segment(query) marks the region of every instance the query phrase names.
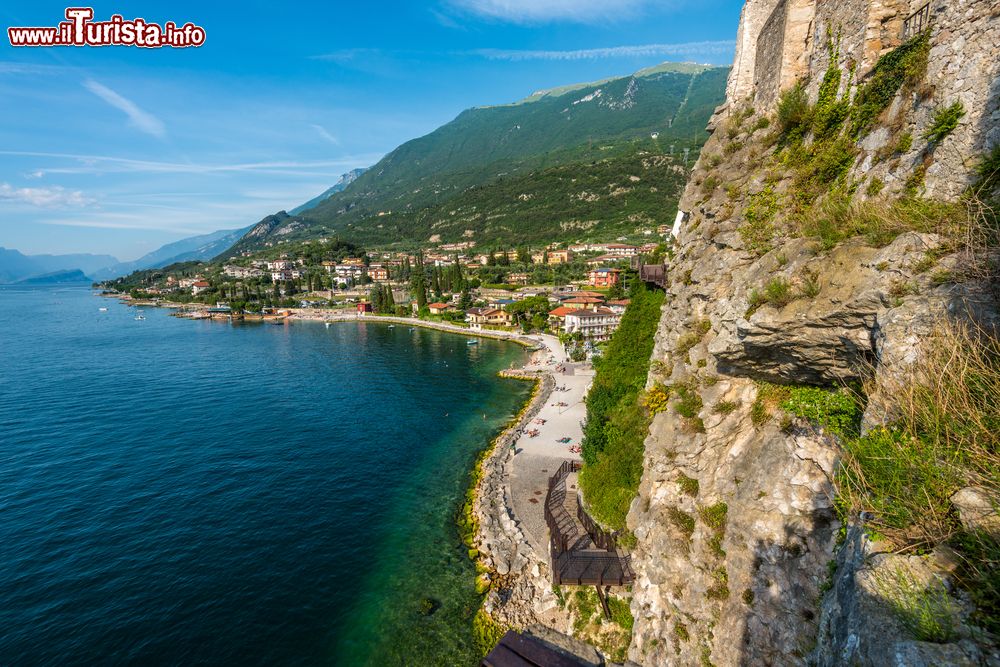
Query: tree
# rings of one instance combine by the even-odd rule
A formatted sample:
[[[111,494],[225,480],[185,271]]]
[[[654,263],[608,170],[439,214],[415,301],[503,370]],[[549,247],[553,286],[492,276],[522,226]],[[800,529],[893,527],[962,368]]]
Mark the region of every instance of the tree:
[[[527,265],[531,263],[530,253],[526,247],[522,246],[517,249],[517,261],[518,263]]]
[[[472,298],[470,290],[466,287],[462,289],[460,298],[459,303],[459,309],[464,311],[469,309],[472,305]]]

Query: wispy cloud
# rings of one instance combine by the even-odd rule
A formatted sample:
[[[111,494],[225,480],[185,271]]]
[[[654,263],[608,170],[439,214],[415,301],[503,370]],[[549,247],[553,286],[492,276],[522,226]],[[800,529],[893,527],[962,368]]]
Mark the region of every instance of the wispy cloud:
[[[93,205],[97,201],[86,196],[81,191],[67,190],[58,186],[42,188],[16,188],[7,183],[1,183],[0,188],[0,202],[11,202],[49,208],[82,207]]]
[[[181,234],[197,234],[205,232],[205,228],[189,221],[176,224],[176,216],[171,216],[170,222],[163,222],[151,219],[147,216],[137,216],[126,214],[103,214],[92,218],[64,218],[42,219],[33,221],[43,225],[103,229],[137,230],[144,231],[163,231]]]
[[[381,55],[383,53],[381,49],[371,48],[352,48],[350,49],[344,49],[316,55],[309,56],[310,59],[336,62],[341,63],[348,63],[354,61]]]
[[[339,146],[340,142],[336,137],[326,130],[326,128],[321,125],[317,124],[312,124],[310,125],[317,133],[321,137],[330,143]]]
[[[84,174],[129,172],[195,174],[230,173],[289,174],[296,175],[339,176],[342,170],[376,163],[382,154],[368,154],[349,156],[334,160],[302,161],[281,161],[217,164],[160,162],[96,155],[27,151],[12,151],[0,150],[0,155],[70,160],[77,162],[76,166],[44,167],[44,174]]]
[[[603,59],[633,57],[670,56],[692,57],[730,54],[735,47],[735,41],[731,40],[667,44],[654,44],[571,50],[524,50],[478,49],[468,53],[495,60],[521,61],[528,60],[570,60]]]
[[[83,82],[83,86],[110,105],[125,113],[132,125],[142,132],[158,138],[163,138],[166,134],[164,123],[157,117],[139,108],[135,103],[96,81],[89,79]]]
[[[454,8],[464,12],[490,19],[522,24],[558,21],[567,21],[581,23],[594,23],[631,17],[639,13],[650,4],[651,0],[449,0],[449,4]]]

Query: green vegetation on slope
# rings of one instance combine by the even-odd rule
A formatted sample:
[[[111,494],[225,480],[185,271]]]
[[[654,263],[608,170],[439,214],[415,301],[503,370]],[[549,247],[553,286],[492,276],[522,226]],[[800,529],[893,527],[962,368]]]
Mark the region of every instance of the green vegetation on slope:
[[[405,239],[415,242],[426,242],[433,234],[443,242],[467,241],[466,230],[474,230],[473,238],[479,245],[509,243],[512,238],[523,244],[594,238],[606,239],[633,232],[638,227],[652,228],[670,222],[685,178],[682,168],[669,156],[631,148],[627,153],[586,162],[574,162],[521,175],[503,176],[485,184],[472,187],[441,203],[405,212],[396,212],[379,217],[377,225],[335,230],[368,245],[393,243]]]
[[[635,497],[642,472],[644,441],[648,433],[650,415],[640,401],[648,372],[655,331],[660,318],[660,310],[665,296],[663,292],[646,288],[640,281],[634,281],[630,296],[631,301],[604,355],[596,364],[596,376],[587,397],[587,419],[583,442],[584,466],[580,476],[580,485],[592,514],[598,520],[616,530],[625,529],[625,518],[631,501]]]

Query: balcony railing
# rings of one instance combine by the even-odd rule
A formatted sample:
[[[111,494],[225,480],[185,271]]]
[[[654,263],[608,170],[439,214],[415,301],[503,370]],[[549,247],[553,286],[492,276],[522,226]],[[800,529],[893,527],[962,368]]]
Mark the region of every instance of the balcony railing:
[[[904,41],[921,33],[930,25],[930,3],[927,3],[913,13],[904,21],[902,37]]]

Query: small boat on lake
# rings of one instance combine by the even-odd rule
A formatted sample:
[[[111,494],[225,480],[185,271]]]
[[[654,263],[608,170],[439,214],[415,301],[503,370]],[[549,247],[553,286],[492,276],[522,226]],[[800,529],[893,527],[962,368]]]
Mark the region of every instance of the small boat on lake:
[[[146,319],[143,315],[139,314],[134,317],[134,320],[138,321],[142,321]]]
[[[479,341],[476,339],[470,339],[466,341],[467,346],[468,345],[477,345]]]
[[[109,309],[105,307],[101,307],[100,309],[99,307],[99,312],[107,312],[108,310]]]

